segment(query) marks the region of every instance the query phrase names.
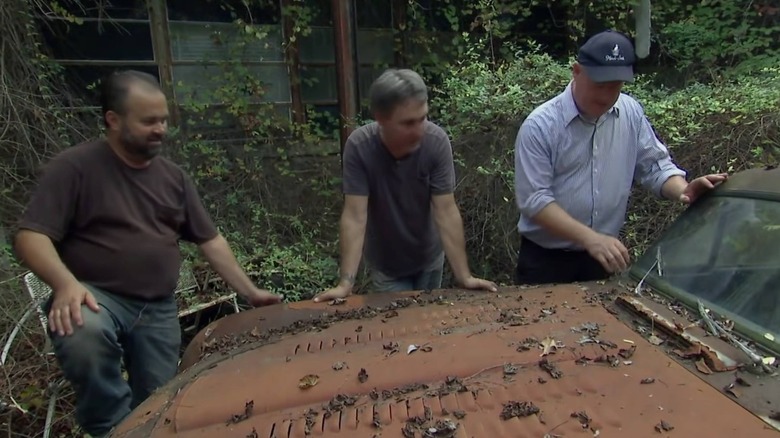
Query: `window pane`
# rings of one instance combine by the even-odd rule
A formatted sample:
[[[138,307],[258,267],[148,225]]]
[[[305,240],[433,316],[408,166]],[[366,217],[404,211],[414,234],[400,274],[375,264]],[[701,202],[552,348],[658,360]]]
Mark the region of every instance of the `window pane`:
[[[237,34],[238,28],[235,24],[212,24],[185,22],[170,22],[170,28],[171,50],[174,61],[180,60],[199,61],[213,61],[235,59],[239,59],[247,61],[283,61],[284,57],[280,26],[262,26],[259,31],[266,33],[262,38],[253,40]]]
[[[304,102],[314,101],[337,100],[338,96],[337,89],[337,75],[335,66],[320,67],[306,66],[301,66],[301,91]]]
[[[129,67],[117,66],[87,66],[69,65],[63,67],[64,71],[64,77],[67,84],[79,97],[85,99],[85,105],[99,105],[98,86],[100,79],[115,71],[129,69],[145,72],[154,75],[159,81],[159,74],[157,66],[139,67],[133,66]]]
[[[268,2],[245,2],[251,6],[246,6],[244,1],[240,0],[167,0],[169,20],[205,22],[216,22],[227,23],[241,18],[245,23],[264,24],[279,24],[281,15],[278,1]]]
[[[41,26],[46,45],[53,51],[55,59],[119,60],[154,60],[154,56],[149,23],[112,22],[106,21],[88,21],[81,24],[73,24],[60,20],[48,21]]]
[[[392,7],[391,0],[372,0],[370,1],[364,1],[356,2],[356,15],[358,28],[391,28],[392,24]]]
[[[99,2],[91,1],[69,0],[62,0],[57,3],[66,11],[77,17],[83,17],[109,19],[148,19],[148,14],[146,0],[104,0]]]
[[[335,55],[334,32],[333,27],[314,27],[309,35],[301,38],[299,44],[299,50],[300,60],[302,63],[311,62],[335,62]]]
[[[702,299],[706,305],[713,304],[766,330],[780,335],[780,202],[742,198],[712,197],[694,205],[671,226],[637,263],[641,272],[648,272],[658,258],[661,268],[660,275],[656,266],[651,271],[647,280],[669,285],[697,299]]]
[[[228,67],[227,71],[223,66],[213,65],[177,65],[173,70],[176,97],[181,102],[192,101],[202,103],[227,103],[225,99],[234,98],[232,93],[228,98],[220,92],[220,88],[227,86],[234,87],[242,86],[244,95],[253,100],[271,102],[290,102],[290,88],[286,65],[254,65],[242,67]],[[253,89],[253,84],[257,82],[261,84],[262,90]]]
[[[361,66],[359,69],[359,98],[365,105],[369,95],[369,90],[372,83],[377,78],[384,72],[385,68],[383,67]]]
[[[362,64],[367,63],[387,63],[389,64],[394,62],[393,41],[393,32],[388,30],[357,30],[357,44],[358,62]]]

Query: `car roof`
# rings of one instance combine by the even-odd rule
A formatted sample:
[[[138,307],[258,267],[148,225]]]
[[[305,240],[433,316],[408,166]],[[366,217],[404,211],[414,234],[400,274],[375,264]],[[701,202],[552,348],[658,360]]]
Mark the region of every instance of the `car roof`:
[[[722,184],[716,192],[718,196],[756,196],[767,197],[775,199],[780,199],[780,168],[773,166],[765,166],[765,167],[749,169],[741,171],[729,176],[728,180]]]
[[[701,376],[697,376],[650,341],[650,334],[665,337],[660,328],[641,334],[615,316],[620,311],[602,306],[601,299],[616,292],[616,283],[565,285],[534,288],[506,287],[495,293],[443,290],[432,293],[395,293],[355,296],[334,305],[300,302],[250,310],[218,320],[201,332],[183,357],[181,374],[132,412],[111,436],[137,437],[199,436],[294,437],[317,436],[350,437],[518,437],[613,436],[654,437],[668,432],[678,436],[777,436],[777,432]],[[755,380],[753,386],[738,391],[759,390]],[[777,390],[770,396],[777,407]]]

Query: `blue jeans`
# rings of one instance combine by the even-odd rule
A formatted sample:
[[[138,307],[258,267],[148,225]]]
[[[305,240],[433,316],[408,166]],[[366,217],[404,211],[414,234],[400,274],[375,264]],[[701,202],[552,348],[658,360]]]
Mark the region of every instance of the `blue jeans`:
[[[177,316],[177,306],[174,296],[160,301],[146,302],[122,297],[85,285],[94,295],[101,309],[97,313],[82,304],[81,311],[84,324],[80,327],[74,324],[74,333],[68,337],[49,332],[56,357],[65,377],[72,385],[76,394],[76,418],[83,430],[93,436],[100,436],[107,433],[156,389],[174,377],[177,371],[181,338],[181,331]],[[44,311],[48,314],[51,303],[51,299],[44,305]],[[122,364],[127,371],[129,379],[125,380],[122,374]]]
[[[431,264],[425,267],[420,271],[411,275],[400,277],[392,277],[388,276],[376,269],[371,269],[371,276],[374,290],[380,292],[391,292],[440,289],[442,282],[444,259],[444,254],[440,253]]]

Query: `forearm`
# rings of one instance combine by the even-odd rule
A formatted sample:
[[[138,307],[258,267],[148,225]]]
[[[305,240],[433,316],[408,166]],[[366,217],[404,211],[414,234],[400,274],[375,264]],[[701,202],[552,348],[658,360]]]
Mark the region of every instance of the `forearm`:
[[[54,290],[60,290],[71,284],[79,282],[64,264],[58,254],[50,238],[43,234],[29,230],[21,230],[17,235],[15,242],[15,249],[23,264],[28,267],[31,271]]]
[[[226,240],[221,234],[216,237],[200,245],[199,248],[202,254],[212,268],[229,286],[243,296],[247,296],[255,287],[254,283],[250,279],[239,264]]]
[[[679,200],[685,189],[688,183],[682,176],[677,175],[673,175],[666,180],[662,186],[661,191],[662,196],[667,199],[676,201]]]
[[[339,286],[351,288],[354,284],[355,280],[362,256],[362,251],[365,237],[366,221],[364,217],[355,216],[349,212],[345,211],[342,215],[340,223],[340,252],[341,256],[340,265],[340,275]]]
[[[537,215],[533,217],[533,221],[550,233],[558,237],[582,246],[597,233],[589,227],[583,224],[572,217],[556,203],[552,202],[543,208]]]
[[[437,224],[445,253],[457,282],[461,284],[471,276],[467,258],[462,218],[456,205],[453,203],[450,207],[445,210],[435,212],[435,220]]]

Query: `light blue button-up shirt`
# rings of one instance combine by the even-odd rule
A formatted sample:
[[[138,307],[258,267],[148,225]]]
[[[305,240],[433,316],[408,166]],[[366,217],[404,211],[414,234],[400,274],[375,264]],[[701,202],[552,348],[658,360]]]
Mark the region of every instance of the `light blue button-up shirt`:
[[[594,122],[588,121],[580,115],[573,98],[570,83],[562,93],[538,107],[529,115],[520,127],[515,143],[515,197],[521,214],[517,229],[521,234],[540,245],[549,248],[581,249],[573,242],[564,240],[549,233],[531,219],[550,203],[555,202],[576,220],[603,234],[617,237],[624,223],[632,182],[637,182],[660,198],[662,185],[673,175],[686,176],[672,161],[666,148],[656,136],[639,103],[631,97],[622,93],[613,108]]]

